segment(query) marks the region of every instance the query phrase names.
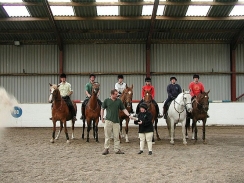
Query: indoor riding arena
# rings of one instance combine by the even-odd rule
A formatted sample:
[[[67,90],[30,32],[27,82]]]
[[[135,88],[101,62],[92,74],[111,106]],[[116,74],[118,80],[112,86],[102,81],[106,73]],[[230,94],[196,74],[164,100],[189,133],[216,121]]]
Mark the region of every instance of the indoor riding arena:
[[[0,180],[5,183],[44,182],[63,182],[67,183],[84,182],[108,182],[119,183],[123,182],[202,183],[243,183],[244,141],[244,84],[244,0],[154,0],[150,1],[134,0],[0,0],[0,163]],[[147,84],[148,77],[155,91],[154,99],[159,107],[159,113],[163,113],[164,102],[168,97],[167,86],[171,84],[171,78],[174,77],[184,93],[189,93],[190,82],[195,82],[195,75],[203,85],[208,98],[206,110],[196,97],[187,104],[178,104],[175,97],[170,105],[181,105],[183,110],[178,112],[174,106],[177,116],[186,115],[183,121],[173,121],[176,126],[174,136],[174,146],[171,142],[171,131],[167,127],[164,117],[154,121],[154,141],[152,147],[152,155],[149,155],[147,143],[145,142],[143,153],[138,154],[140,150],[139,128],[134,122],[137,105],[144,98],[142,87]],[[96,134],[94,122],[87,141],[87,121],[82,112],[82,106],[87,95],[87,86],[92,74],[99,87],[99,91],[94,99],[102,101],[112,97],[111,93],[122,74],[124,83],[133,89],[130,103],[134,113],[128,123],[128,131],[126,135],[126,120],[122,121],[122,133],[120,133],[120,147],[124,154],[117,154],[114,150],[114,137],[110,137],[109,154],[103,156],[105,137],[104,124],[99,117],[98,130]],[[186,140],[187,144],[183,143],[185,126],[182,125],[189,116],[194,119],[194,101],[198,110],[204,109],[206,124],[201,120],[196,121],[197,132],[191,119]],[[64,101],[64,96],[69,96],[77,107],[76,120],[72,131],[73,114]],[[70,89],[68,94],[63,96],[61,84],[63,75]],[[65,134],[65,126],[59,135],[61,117],[57,117],[57,113],[65,116],[63,123],[67,125],[67,134]],[[192,106],[187,114],[187,105]],[[84,121],[85,126],[84,135],[82,135]],[[53,90],[54,83],[59,86]],[[98,134],[98,141],[93,137]],[[54,134],[54,123],[57,127]],[[169,114],[166,118],[172,120]],[[57,107],[58,101],[62,104]]]

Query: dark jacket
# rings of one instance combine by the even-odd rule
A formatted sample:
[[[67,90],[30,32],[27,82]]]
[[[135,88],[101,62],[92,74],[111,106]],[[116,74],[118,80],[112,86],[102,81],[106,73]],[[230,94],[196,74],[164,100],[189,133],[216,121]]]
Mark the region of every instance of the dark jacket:
[[[133,124],[138,124],[139,121],[142,121],[142,124],[139,124],[139,133],[145,133],[152,132],[154,131],[153,127],[152,118],[153,118],[151,113],[147,111],[145,113],[141,113],[141,111],[138,115],[138,120],[133,122],[135,123]]]
[[[168,98],[172,99],[172,100],[176,98],[181,92],[182,94],[182,90],[180,86],[181,85],[175,84],[169,84],[167,87]]]

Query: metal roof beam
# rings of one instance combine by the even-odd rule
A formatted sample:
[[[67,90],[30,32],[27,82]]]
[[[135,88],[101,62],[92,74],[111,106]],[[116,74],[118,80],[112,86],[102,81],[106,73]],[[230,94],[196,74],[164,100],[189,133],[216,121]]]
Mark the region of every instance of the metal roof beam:
[[[121,21],[125,21],[132,20],[130,21],[141,20],[151,20],[151,16],[106,16],[88,17],[68,16],[67,17],[61,16],[54,16],[52,22],[57,21],[101,21],[108,20]],[[230,21],[237,20],[235,21],[244,20],[244,16],[218,17],[189,17],[191,16],[183,17],[178,17],[160,16],[156,16],[156,20],[161,21],[159,20],[183,21]],[[20,21],[24,22],[25,21],[49,21],[49,18],[45,17],[12,17],[10,18],[0,18],[0,22]]]
[[[63,45],[61,37],[56,25],[52,12],[47,0],[43,0],[43,5],[46,10],[47,10],[48,14],[48,18],[55,33],[59,49],[61,52],[63,49]]]
[[[64,40],[63,43],[66,44],[145,44],[146,42],[146,40],[141,39],[136,40],[124,39],[110,39],[112,40],[104,39],[97,39],[91,40],[81,39],[79,40]],[[159,39],[152,39],[151,42],[151,44],[230,44],[231,40],[211,40],[201,39],[189,40],[169,39],[163,39],[165,40]],[[56,44],[56,41],[50,40],[20,40],[21,42],[21,44],[32,45],[43,45],[41,44],[48,45],[52,45]],[[13,40],[7,40],[9,41],[4,40],[0,40],[0,45],[13,45]]]
[[[147,42],[146,45],[147,49],[150,49],[151,44],[151,40],[153,32],[155,22],[156,16],[157,11],[159,3],[159,0],[155,0],[154,3],[152,14],[151,18],[151,22],[150,27],[147,38]]]
[[[52,6],[74,6],[79,7],[98,6],[139,6],[148,5],[152,5],[155,3],[152,1],[146,1],[144,2],[78,2],[49,2],[49,5]],[[240,5],[244,5],[244,2],[208,2],[204,1],[192,2],[191,1],[187,2],[177,2],[165,1],[161,1],[160,0],[159,5],[176,6],[180,6],[197,5],[216,6],[229,6]],[[0,6],[42,6],[42,3],[34,2],[15,2],[17,3],[11,2],[9,2],[5,1],[7,2],[2,2],[1,1]]]
[[[237,34],[233,39],[230,46],[231,46],[231,50],[235,50],[237,47],[237,46],[241,41],[244,37],[244,24],[243,27]]]
[[[71,29],[67,29],[63,30],[59,29],[58,31],[61,33],[66,33],[79,34],[83,33],[92,34],[100,34],[98,33],[105,34],[122,34],[139,33],[143,33],[148,32],[147,30],[143,29],[106,29],[104,30],[98,29],[93,30],[89,29],[79,29],[75,30]],[[190,33],[192,34],[197,33],[195,34],[202,33],[237,33],[241,31],[238,29],[153,29],[153,33]],[[0,34],[4,34],[8,35],[13,34],[43,34],[54,33],[54,31],[53,29],[50,29],[46,30],[0,30]]]

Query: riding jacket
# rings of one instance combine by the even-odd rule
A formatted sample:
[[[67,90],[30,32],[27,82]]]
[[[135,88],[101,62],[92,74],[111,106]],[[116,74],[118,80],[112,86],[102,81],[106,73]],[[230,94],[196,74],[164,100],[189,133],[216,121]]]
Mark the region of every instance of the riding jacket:
[[[176,98],[182,91],[182,90],[179,84],[169,84],[167,87],[168,98],[172,99],[172,100]]]
[[[198,83],[192,82],[189,84],[190,94],[192,97],[196,96],[200,93],[205,91],[203,83],[199,82]]]
[[[65,83],[62,82],[60,83],[58,88],[60,92],[60,95],[63,97],[67,96],[71,91],[73,91],[71,88],[71,84],[66,81]]]
[[[122,83],[117,82],[115,85],[115,88],[118,92],[119,93],[118,96],[120,96],[125,88],[126,88],[126,83],[122,82]]]
[[[139,133],[147,133],[152,132],[154,131],[153,127],[152,118],[152,114],[149,112],[148,111],[141,113],[141,111],[138,115],[138,120],[134,121],[134,124],[138,124],[139,121],[142,121],[142,124],[139,124]]]
[[[150,85],[144,85],[142,88],[142,94],[141,92],[142,96],[142,99],[144,97],[145,93],[144,89],[145,90],[151,90],[152,99],[154,99],[155,95],[155,91],[154,86]]]

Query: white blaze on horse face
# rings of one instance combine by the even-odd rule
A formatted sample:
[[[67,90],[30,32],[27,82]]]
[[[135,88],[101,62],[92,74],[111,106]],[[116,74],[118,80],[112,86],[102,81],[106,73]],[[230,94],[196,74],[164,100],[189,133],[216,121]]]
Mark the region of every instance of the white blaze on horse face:
[[[130,91],[128,93],[130,96],[132,92]]]

